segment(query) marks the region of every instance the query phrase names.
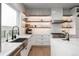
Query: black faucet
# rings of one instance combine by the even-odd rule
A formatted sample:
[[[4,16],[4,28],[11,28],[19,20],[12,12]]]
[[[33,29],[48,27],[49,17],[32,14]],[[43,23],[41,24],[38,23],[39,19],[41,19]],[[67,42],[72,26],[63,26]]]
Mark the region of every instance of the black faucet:
[[[69,33],[64,31],[63,32],[65,36],[65,40],[68,40],[69,42]]]
[[[70,41],[69,40],[69,34],[70,33],[66,32],[66,40]]]
[[[8,32],[7,34],[7,38],[6,42],[8,42]]]
[[[18,36],[19,34],[19,27],[17,26],[13,26],[12,31],[12,41],[15,37],[16,39],[16,35],[14,35],[14,28],[17,28],[18,32]]]

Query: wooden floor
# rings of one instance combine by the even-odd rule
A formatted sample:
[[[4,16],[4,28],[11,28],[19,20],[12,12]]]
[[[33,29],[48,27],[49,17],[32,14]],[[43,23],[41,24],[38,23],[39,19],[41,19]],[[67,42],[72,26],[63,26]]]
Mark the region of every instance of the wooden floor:
[[[28,56],[50,56],[50,47],[48,46],[32,46],[32,47],[30,51]]]

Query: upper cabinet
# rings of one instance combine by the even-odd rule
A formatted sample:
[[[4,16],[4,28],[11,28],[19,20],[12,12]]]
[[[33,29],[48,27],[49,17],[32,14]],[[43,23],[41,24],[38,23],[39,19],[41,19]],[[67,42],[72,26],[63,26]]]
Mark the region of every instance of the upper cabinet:
[[[76,17],[79,17],[79,7],[74,7],[71,11],[72,15]]]
[[[79,12],[79,6],[77,9],[77,12]]]
[[[63,9],[63,16],[72,16],[71,9]]]
[[[29,15],[32,16],[50,16],[51,14],[51,9],[44,8],[40,9],[42,8],[33,8],[35,9],[31,8],[33,9],[28,9],[29,11]]]

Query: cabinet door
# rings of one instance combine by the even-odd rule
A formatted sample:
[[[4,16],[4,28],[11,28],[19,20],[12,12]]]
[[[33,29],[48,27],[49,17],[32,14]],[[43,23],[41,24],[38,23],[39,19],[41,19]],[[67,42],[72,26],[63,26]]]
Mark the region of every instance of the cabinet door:
[[[34,38],[35,36],[34,43],[32,44],[36,45],[40,45],[41,41],[41,35],[35,35]]]
[[[32,40],[32,44],[35,45],[42,45],[46,44],[46,45],[50,44],[50,35],[45,34],[47,35],[42,35],[38,34],[40,35],[33,35],[31,39]]]
[[[21,52],[21,56],[28,56],[30,50],[32,45],[32,41],[30,37],[28,40],[28,44],[27,45]]]
[[[43,35],[42,39],[43,37],[43,40],[42,41],[44,45],[49,45],[50,43],[50,35]]]

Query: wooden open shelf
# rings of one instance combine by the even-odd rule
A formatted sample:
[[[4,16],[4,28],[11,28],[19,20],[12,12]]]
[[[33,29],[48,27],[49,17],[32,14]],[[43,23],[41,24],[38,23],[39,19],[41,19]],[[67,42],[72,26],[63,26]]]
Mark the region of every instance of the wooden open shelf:
[[[30,28],[52,28],[50,27],[28,27]],[[22,28],[27,28],[27,27],[23,27],[22,25]]]
[[[28,22],[52,22],[50,21],[25,21]]]
[[[61,27],[64,28],[73,28],[71,27]]]
[[[50,27],[28,27],[31,28],[52,28]]]
[[[72,22],[72,20],[64,20],[64,22]]]

